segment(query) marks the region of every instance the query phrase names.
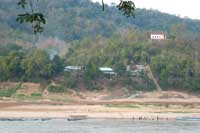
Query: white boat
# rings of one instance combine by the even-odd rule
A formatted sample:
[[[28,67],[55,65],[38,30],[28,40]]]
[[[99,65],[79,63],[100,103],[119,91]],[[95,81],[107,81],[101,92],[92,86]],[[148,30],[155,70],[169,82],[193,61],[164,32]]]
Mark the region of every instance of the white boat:
[[[183,121],[200,121],[200,117],[177,117],[176,120]]]

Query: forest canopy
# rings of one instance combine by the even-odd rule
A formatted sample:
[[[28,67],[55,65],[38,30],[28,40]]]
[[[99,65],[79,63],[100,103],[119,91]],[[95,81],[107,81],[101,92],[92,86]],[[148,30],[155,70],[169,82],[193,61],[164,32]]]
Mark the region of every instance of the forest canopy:
[[[34,3],[39,1],[37,0],[19,0],[19,2],[17,3],[21,8],[26,9],[28,5],[30,9],[29,13],[28,11],[27,13],[27,9],[25,13],[19,14],[16,20],[21,23],[31,23],[34,31],[34,33],[39,33],[43,32],[44,28],[43,28],[46,23],[46,19],[47,19],[41,11],[41,13],[36,11],[35,12]],[[120,0],[120,3],[116,6],[120,12],[121,10],[126,17],[134,16],[135,6],[134,2],[125,0]],[[102,9],[104,12],[105,8],[104,0],[102,0]]]

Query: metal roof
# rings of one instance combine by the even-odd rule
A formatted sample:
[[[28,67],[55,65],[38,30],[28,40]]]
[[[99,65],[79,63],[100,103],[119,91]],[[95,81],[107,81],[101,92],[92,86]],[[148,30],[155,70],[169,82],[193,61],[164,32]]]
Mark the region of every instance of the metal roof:
[[[108,67],[100,67],[99,70],[102,71],[113,72],[113,69]]]
[[[166,34],[162,31],[153,31],[151,32],[150,33],[150,34],[154,34],[159,35],[157,34],[161,35],[160,34],[164,35]]]
[[[67,66],[66,65],[65,70],[81,70],[82,68],[82,66]]]

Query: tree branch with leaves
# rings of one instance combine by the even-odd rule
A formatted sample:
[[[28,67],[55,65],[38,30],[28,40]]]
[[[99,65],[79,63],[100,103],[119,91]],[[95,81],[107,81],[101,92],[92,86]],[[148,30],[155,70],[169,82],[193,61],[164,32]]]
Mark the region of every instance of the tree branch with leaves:
[[[46,17],[41,13],[37,12],[33,9],[33,1],[31,0],[27,1],[29,0],[20,0],[17,4],[22,8],[24,9],[28,7],[26,6],[30,6],[30,9],[32,9],[28,12],[24,12],[26,13],[20,14],[18,15],[16,20],[20,23],[31,23],[32,25],[32,27],[34,31],[34,33],[39,33],[43,32],[44,28],[43,26],[46,24],[46,19],[48,18],[44,18]]]

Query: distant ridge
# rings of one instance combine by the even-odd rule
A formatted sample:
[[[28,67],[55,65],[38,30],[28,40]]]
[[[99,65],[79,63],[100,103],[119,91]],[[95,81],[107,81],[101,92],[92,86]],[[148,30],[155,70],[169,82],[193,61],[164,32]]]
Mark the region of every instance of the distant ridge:
[[[93,3],[88,0],[61,0],[57,1],[53,0],[49,0],[36,3],[37,8],[36,8],[39,12],[43,12],[48,18],[48,23],[45,27],[44,36],[48,36],[57,37],[61,39],[69,42],[75,40],[80,40],[86,37],[94,37],[100,35],[105,37],[109,37],[116,33],[120,29],[136,29],[144,31],[162,31],[169,32],[173,25],[181,25],[183,32],[193,33],[200,33],[200,20],[194,20],[186,18],[182,18],[172,15],[154,10],[137,9],[135,14],[135,18],[132,17],[128,18],[126,17],[114,7],[106,6],[106,10],[102,11],[101,5],[97,3]],[[14,29],[17,29],[22,32],[28,33],[32,33],[31,27],[28,25],[22,25],[18,24],[15,20],[18,13],[23,12],[17,7],[16,0],[0,0],[0,23],[5,24]]]

